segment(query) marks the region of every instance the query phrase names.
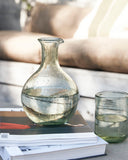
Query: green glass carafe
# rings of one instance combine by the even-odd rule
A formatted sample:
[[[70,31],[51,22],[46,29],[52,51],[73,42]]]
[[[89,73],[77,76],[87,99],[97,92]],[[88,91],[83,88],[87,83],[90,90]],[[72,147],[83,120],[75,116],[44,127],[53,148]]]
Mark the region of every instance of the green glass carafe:
[[[24,110],[29,118],[34,122],[43,125],[58,125],[66,123],[74,113],[76,110],[79,98],[78,88],[74,82],[61,68],[58,61],[58,48],[59,44],[64,42],[63,39],[59,38],[51,37],[44,37],[37,40],[40,42],[42,50],[42,62],[39,68],[27,81],[24,85],[22,90],[21,97],[21,101],[23,105]]]

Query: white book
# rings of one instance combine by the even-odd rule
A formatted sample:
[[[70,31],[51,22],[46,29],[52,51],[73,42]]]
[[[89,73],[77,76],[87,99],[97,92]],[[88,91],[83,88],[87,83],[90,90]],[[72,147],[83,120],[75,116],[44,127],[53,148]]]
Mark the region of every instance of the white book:
[[[65,160],[83,158],[96,156],[105,155],[106,146],[107,142],[106,142],[102,139],[98,137],[98,141],[95,143],[84,144],[76,145],[64,145],[48,146],[50,145],[42,146],[24,146],[20,147],[16,146],[11,147],[0,147],[0,154],[3,160],[42,160],[42,159],[47,160]]]
[[[40,135],[42,134],[36,135],[25,135],[27,136],[19,135],[12,135],[4,133],[1,133],[0,136],[0,146],[23,146],[27,145],[31,146],[44,145],[59,145],[74,144],[78,144],[93,143],[97,142],[97,137],[94,133],[90,133],[88,136],[88,133],[76,133],[72,134],[70,133],[64,134],[58,135],[60,134],[49,135],[51,134]]]

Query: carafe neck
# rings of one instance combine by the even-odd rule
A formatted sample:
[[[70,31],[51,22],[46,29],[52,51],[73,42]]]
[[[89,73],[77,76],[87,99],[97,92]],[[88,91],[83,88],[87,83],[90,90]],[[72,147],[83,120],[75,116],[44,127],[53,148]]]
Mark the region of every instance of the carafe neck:
[[[41,44],[42,48],[42,61],[41,66],[45,67],[46,68],[50,66],[52,67],[54,65],[59,66],[58,59],[58,48],[59,44],[63,42],[63,40],[59,38],[47,37],[49,38],[44,38],[38,39]]]

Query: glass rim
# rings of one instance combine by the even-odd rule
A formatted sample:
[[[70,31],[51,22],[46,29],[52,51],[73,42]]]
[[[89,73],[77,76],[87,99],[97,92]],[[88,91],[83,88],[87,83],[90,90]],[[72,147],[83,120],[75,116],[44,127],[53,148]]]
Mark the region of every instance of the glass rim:
[[[62,38],[56,37],[42,37],[37,39],[39,40],[37,41],[42,42],[47,42],[45,43],[55,42],[64,43],[64,40]]]
[[[102,91],[95,94],[96,99],[97,98],[128,98],[128,93],[123,91]]]

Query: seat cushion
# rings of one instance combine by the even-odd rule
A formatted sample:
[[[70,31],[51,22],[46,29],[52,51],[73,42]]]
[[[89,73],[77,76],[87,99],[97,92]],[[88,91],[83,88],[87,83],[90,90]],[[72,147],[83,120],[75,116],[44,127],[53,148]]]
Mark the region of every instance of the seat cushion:
[[[83,8],[75,6],[70,5],[50,4],[45,4],[37,2],[32,11],[31,16],[26,25],[23,31],[34,32],[49,34],[63,38],[72,38],[79,25],[82,19],[90,12],[91,8],[92,7],[87,7]]]

